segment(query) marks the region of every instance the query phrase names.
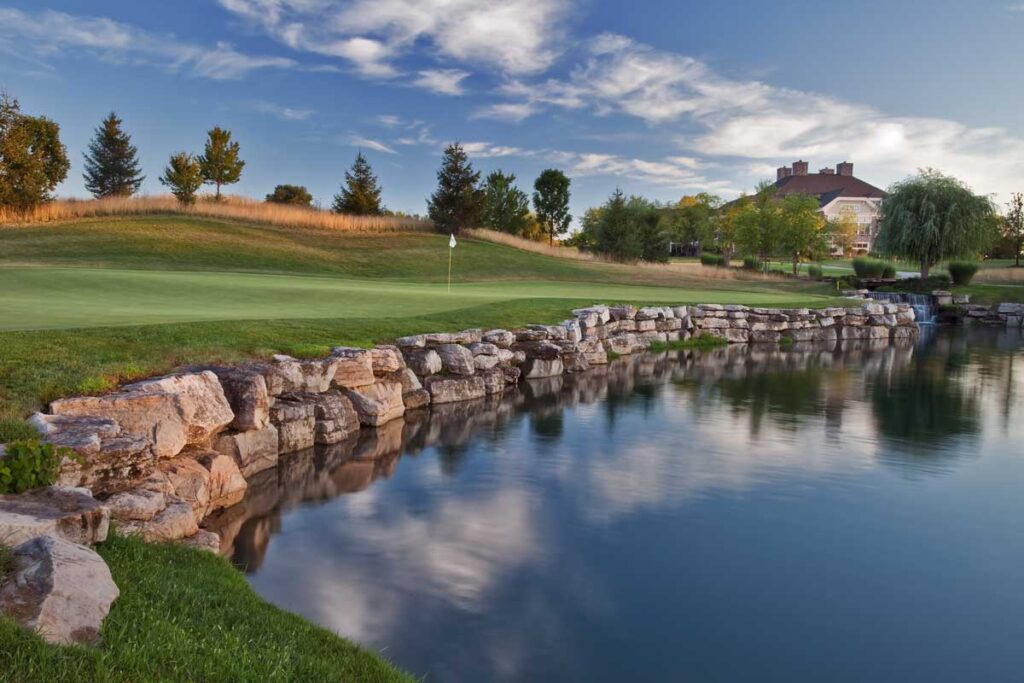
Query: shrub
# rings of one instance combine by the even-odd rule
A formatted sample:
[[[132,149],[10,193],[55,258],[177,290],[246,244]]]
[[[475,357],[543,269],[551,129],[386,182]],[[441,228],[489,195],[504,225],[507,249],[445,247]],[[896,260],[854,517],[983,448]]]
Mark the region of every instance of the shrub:
[[[963,261],[951,262],[946,266],[954,285],[965,285],[969,284],[979,269],[979,264],[975,262]]]
[[[759,260],[753,256],[747,256],[743,258],[743,266],[742,266],[744,270],[750,270],[754,271],[759,270],[760,266]]]
[[[812,264],[808,266],[808,273],[810,278],[815,279],[821,279],[823,276],[823,270],[822,266],[816,264]]]
[[[854,271],[859,278],[884,278],[887,271],[891,266],[883,261],[862,257],[854,259],[852,263]],[[893,269],[893,277],[896,275]]]
[[[77,458],[68,448],[56,448],[51,444],[42,443],[35,439],[28,439],[7,444],[6,454],[0,460],[0,494],[19,493],[40,487],[52,485],[56,480],[61,461],[65,456]]]
[[[878,291],[886,291],[916,293],[929,293],[935,290],[945,290],[950,287],[951,281],[949,276],[943,274],[941,275],[934,275],[923,279],[918,277],[914,278],[901,279],[887,285]]]
[[[705,266],[723,267],[727,265],[727,259],[722,255],[710,253],[702,253],[700,256],[700,262]]]
[[[881,277],[884,279],[896,279],[896,271],[894,266],[890,264],[884,264]]]
[[[289,184],[280,184],[276,186],[271,194],[266,195],[266,201],[272,203],[284,204],[309,207],[311,205],[313,197],[304,186]]]

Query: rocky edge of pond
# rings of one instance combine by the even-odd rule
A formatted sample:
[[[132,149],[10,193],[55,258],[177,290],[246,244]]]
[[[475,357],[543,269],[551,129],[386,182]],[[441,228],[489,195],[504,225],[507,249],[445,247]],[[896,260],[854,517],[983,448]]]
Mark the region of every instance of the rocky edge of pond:
[[[217,534],[200,527],[208,516],[242,501],[250,478],[277,465],[280,455],[340,442],[364,427],[375,428],[430,405],[467,401],[501,393],[521,381],[577,373],[609,362],[609,357],[644,352],[653,345],[709,336],[731,343],[779,344],[782,340],[838,344],[848,340],[910,339],[919,333],[913,309],[907,304],[870,302],[847,308],[777,309],[711,304],[672,307],[596,306],[574,310],[571,318],[555,325],[531,325],[511,330],[470,330],[412,335],[372,349],[338,347],[326,358],[298,359],[278,354],[268,361],[232,366],[195,366],[170,375],[127,384],[111,394],[58,399],[28,420],[45,442],[71,449],[78,457],[62,460],[56,485],[23,494],[0,496],[0,543],[14,548],[13,564],[0,590],[0,610],[55,644],[94,644],[118,591],[103,560],[90,546],[105,540],[112,521],[123,534],[136,535],[149,542],[178,542],[217,553],[221,542]]]

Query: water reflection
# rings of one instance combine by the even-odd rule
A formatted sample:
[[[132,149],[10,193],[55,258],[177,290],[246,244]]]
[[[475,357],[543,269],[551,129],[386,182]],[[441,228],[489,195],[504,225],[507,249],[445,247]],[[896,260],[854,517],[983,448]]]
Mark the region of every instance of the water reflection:
[[[254,478],[244,501],[210,521],[222,536],[222,548],[267,598],[385,653],[402,666],[430,680],[599,680],[687,678],[892,678],[894,659],[860,657],[880,637],[902,645],[919,667],[905,673],[927,678],[929,656],[940,679],[971,661],[1020,665],[1017,655],[992,658],[992,632],[958,625],[1014,618],[1024,599],[1013,573],[997,570],[1024,562],[1024,533],[1000,520],[1020,518],[1024,465],[1019,457],[1024,427],[1014,416],[1023,387],[1021,337],[981,330],[931,335],[918,345],[859,342],[830,347],[797,344],[786,350],[742,346],[630,357],[580,375],[530,381],[504,396],[424,410],[338,445],[283,457],[279,468]],[[977,660],[953,647],[931,652],[928,632],[939,624],[962,638]],[[957,617],[931,613],[935,594],[960,596]],[[994,548],[1005,554],[989,565],[974,561]],[[1005,628],[995,640],[1020,638],[1022,629]]]

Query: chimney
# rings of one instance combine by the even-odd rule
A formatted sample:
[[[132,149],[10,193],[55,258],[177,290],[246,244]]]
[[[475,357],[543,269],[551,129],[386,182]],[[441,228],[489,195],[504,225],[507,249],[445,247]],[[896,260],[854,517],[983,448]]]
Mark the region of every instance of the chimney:
[[[835,175],[836,171],[832,168],[830,167],[826,167],[819,170],[819,174],[824,175]]]
[[[809,163],[805,161],[800,160],[793,163],[792,171],[792,175],[797,176],[807,176],[808,174]]]
[[[844,161],[844,162],[838,164],[836,169],[839,176],[847,176],[852,177],[853,175],[854,167],[853,163],[848,162]]]
[[[791,168],[785,166],[777,168],[777,182],[785,178],[792,176],[793,173]]]

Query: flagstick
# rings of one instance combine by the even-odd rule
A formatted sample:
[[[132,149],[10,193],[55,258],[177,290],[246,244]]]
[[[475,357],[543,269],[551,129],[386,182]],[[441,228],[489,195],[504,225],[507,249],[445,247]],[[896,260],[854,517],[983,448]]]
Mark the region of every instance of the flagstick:
[[[448,280],[447,292],[450,294],[451,289],[451,281],[452,259],[452,255],[453,249],[449,246],[449,257]]]

